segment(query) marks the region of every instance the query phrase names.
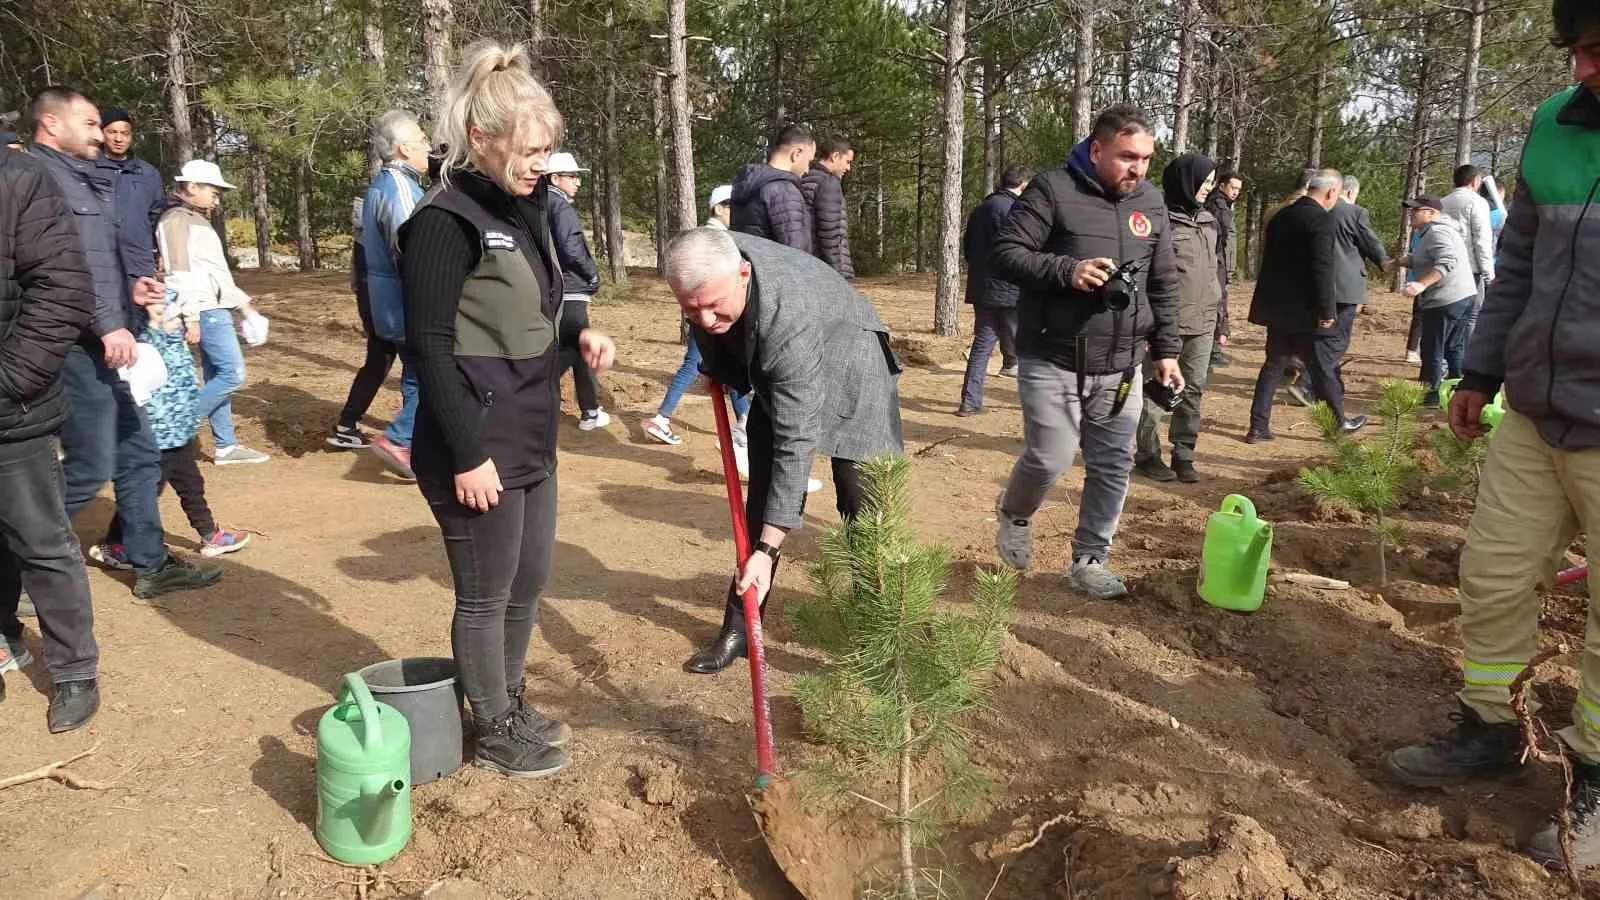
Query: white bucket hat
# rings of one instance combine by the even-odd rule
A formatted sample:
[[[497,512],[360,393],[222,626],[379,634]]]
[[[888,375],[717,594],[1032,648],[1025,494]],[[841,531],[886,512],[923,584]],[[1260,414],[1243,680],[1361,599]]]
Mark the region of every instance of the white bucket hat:
[[[235,186],[229,183],[224,179],[219,166],[213,162],[196,159],[185,163],[175,181],[179,183],[193,183],[213,186],[224,189],[235,189]]]
[[[714,188],[710,195],[709,208],[713,210],[718,206],[731,200],[732,190],[732,186],[724,184]]]
[[[587,173],[591,170],[579,166],[573,154],[566,152],[558,152],[551,155],[545,168],[546,173],[551,175]]]

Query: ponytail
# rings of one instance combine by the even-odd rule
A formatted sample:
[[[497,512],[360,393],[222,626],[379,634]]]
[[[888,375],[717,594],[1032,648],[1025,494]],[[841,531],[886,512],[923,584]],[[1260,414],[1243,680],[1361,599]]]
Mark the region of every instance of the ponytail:
[[[487,39],[468,47],[439,106],[435,139],[447,147],[440,166],[442,180],[447,183],[452,171],[472,161],[471,131],[474,127],[491,136],[517,146],[524,142],[530,129],[540,128],[547,132],[552,145],[560,140],[564,122],[547,88],[533,75],[528,51],[521,43],[508,48]],[[514,173],[506,172],[509,181]]]

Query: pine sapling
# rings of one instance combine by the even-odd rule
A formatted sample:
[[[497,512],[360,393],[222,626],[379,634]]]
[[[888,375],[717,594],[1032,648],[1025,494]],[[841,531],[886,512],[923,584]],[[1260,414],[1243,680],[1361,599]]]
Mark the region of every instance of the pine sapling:
[[[1381,584],[1387,584],[1386,547],[1391,543],[1398,544],[1403,535],[1398,525],[1386,516],[1398,503],[1417,468],[1415,415],[1424,394],[1418,384],[1393,379],[1383,383],[1376,413],[1380,425],[1376,434],[1361,442],[1344,432],[1328,404],[1317,403],[1310,413],[1334,455],[1330,463],[1300,470],[1298,480],[1305,492],[1318,499],[1332,502],[1375,516]]]
[[[822,649],[829,660],[820,673],[799,679],[794,688],[810,734],[836,751],[836,760],[808,771],[814,787],[828,799],[863,802],[877,809],[897,832],[900,895],[909,899],[918,895],[918,873],[913,848],[930,840],[939,824],[960,817],[987,793],[991,785],[966,755],[962,717],[981,706],[1000,655],[1008,615],[1014,604],[1017,580],[1014,572],[978,572],[969,613],[938,609],[949,565],[945,549],[919,542],[908,520],[910,463],[903,458],[884,457],[864,463],[864,507],[853,522],[834,527],[821,538],[821,559],[809,566],[816,597],[790,607],[789,621],[797,637]],[[891,799],[875,799],[870,793],[892,772],[896,788]]]
[[[1460,441],[1448,427],[1432,431],[1428,436],[1428,441],[1434,450],[1441,470],[1432,480],[1432,486],[1441,491],[1469,496],[1475,495],[1482,469],[1488,454],[1488,437],[1484,436],[1467,442]]]

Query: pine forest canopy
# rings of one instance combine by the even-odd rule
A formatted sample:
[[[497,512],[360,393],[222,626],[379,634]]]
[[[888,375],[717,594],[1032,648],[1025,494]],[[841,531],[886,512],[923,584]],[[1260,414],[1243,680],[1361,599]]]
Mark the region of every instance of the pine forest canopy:
[[[858,152],[846,193],[858,271],[941,271],[935,329],[954,333],[958,225],[1007,163],[1042,168],[1061,164],[1091,111],[1124,99],[1143,106],[1161,123],[1156,168],[1181,149],[1201,149],[1247,179],[1237,216],[1245,236],[1303,166],[1320,163],[1359,175],[1379,232],[1398,241],[1401,197],[1422,187],[1447,189],[1450,169],[1468,159],[1513,182],[1522,133],[1535,104],[1571,81],[1566,55],[1550,46],[1549,0],[1140,0],[1114,5],[1096,0],[672,0],[662,3],[591,0],[9,0],[0,10],[0,111],[22,109],[30,93],[52,82],[77,86],[103,107],[126,106],[135,117],[138,151],[169,175],[188,157],[217,157],[241,190],[229,214],[253,216],[273,242],[294,241],[307,268],[349,228],[350,204],[368,180],[367,126],[392,106],[413,109],[425,119],[457,50],[482,37],[529,42],[569,124],[565,146],[595,170],[579,205],[602,222],[598,251],[621,240],[625,229],[653,234],[705,213],[705,196],[746,162],[758,159],[777,122],[805,122],[820,135],[845,134]],[[677,61],[668,36],[682,33]]]

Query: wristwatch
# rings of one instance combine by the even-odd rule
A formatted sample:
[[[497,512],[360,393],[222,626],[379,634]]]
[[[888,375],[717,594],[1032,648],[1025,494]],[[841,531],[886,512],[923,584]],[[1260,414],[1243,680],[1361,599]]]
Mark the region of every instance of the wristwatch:
[[[780,549],[764,541],[759,541],[752,547],[752,553],[761,552],[769,556],[775,564],[781,555]]]

